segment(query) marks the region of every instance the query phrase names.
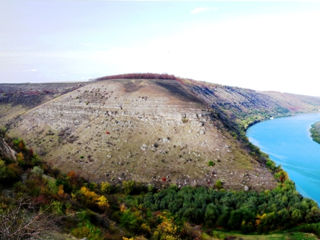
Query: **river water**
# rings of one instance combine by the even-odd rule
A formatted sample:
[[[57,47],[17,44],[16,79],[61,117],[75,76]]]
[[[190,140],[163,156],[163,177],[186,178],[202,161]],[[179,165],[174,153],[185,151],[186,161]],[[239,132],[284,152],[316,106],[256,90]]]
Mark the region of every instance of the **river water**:
[[[280,118],[266,121],[251,126],[247,131],[247,135],[251,143],[259,147],[265,153],[269,154],[270,158],[284,169],[289,175],[290,179],[295,182],[297,190],[303,195],[314,200],[320,205],[320,144],[313,141],[310,135],[310,128],[313,123],[320,120],[320,113],[314,113],[310,114],[303,114],[291,117]]]

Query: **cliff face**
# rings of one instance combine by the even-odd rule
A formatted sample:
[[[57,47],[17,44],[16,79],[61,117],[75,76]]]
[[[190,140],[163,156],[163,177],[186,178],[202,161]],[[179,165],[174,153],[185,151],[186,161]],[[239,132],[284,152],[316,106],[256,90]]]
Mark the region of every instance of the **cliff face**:
[[[223,180],[225,188],[240,189],[269,189],[275,186],[275,180],[267,168],[251,155],[243,143],[232,136],[233,132],[228,126],[244,128],[253,121],[277,115],[295,113],[287,108],[273,96],[255,91],[178,79],[167,80],[163,79],[102,79],[98,81],[89,83],[59,96],[24,113],[17,119],[11,122],[9,135],[22,137],[46,161],[66,172],[72,170],[91,180],[116,182],[129,179],[149,183],[174,183],[178,185],[213,185],[218,180]],[[308,100],[300,111],[312,111],[318,107],[318,99]]]

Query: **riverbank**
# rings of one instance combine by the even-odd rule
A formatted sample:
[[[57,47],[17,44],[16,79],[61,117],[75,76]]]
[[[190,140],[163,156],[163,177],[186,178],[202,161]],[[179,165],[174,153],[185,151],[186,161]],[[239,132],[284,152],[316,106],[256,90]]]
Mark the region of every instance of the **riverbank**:
[[[320,121],[317,122],[311,125],[310,131],[312,139],[316,142],[320,144]]]
[[[318,143],[315,143],[310,136],[310,125],[319,120],[320,118],[320,113],[313,113],[311,114],[303,114],[289,117],[279,118],[268,121],[264,121],[254,125],[247,130],[247,137],[252,144],[260,148],[262,152],[267,153],[272,160],[278,165],[280,165],[288,174],[291,180],[295,182],[297,190],[306,197],[308,197],[320,202],[320,195],[317,190],[318,186],[320,183],[320,165],[317,157],[320,155],[320,149]]]

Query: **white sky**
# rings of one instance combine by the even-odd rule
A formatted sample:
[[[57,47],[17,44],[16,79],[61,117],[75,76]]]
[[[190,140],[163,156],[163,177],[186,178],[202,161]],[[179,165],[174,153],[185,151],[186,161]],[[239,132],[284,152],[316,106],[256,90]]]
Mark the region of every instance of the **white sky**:
[[[88,1],[82,0],[47,0],[29,0],[30,4],[19,5],[19,0],[4,0],[0,4],[7,9],[5,17],[0,17],[0,72],[0,82],[28,82],[81,80],[113,74],[133,72],[145,72],[168,73],[183,77],[261,90],[273,90],[320,96],[320,5],[315,2],[264,2],[258,1],[240,2],[209,1],[181,3],[163,2],[125,2],[119,3],[97,0]],[[31,17],[27,14],[45,10],[54,12],[56,7],[56,19],[50,19],[55,15]],[[9,19],[9,25],[3,22],[3,18]],[[21,10],[20,7],[27,7],[28,11]],[[58,10],[62,6],[66,7],[63,11]],[[17,13],[23,15],[15,19]],[[95,7],[96,12],[89,10]],[[42,5],[46,1],[50,5]]]

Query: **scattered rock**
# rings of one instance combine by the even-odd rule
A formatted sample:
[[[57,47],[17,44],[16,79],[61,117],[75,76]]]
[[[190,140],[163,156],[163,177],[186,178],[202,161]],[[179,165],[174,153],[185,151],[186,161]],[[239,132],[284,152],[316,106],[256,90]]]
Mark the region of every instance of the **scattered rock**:
[[[143,151],[146,151],[147,149],[147,145],[145,144],[141,144],[143,145],[139,148]]]

